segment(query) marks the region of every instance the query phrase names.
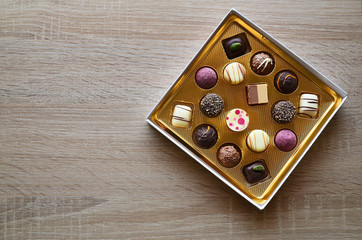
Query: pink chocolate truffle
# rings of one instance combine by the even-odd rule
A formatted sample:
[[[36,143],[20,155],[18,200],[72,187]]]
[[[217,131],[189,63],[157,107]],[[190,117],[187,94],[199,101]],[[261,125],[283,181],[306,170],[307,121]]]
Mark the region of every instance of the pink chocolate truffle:
[[[217,74],[212,68],[208,67],[201,67],[197,72],[195,76],[195,80],[198,86],[204,89],[209,89],[215,86],[217,82],[218,79]]]
[[[296,146],[297,142],[297,137],[294,132],[288,129],[283,129],[278,132],[275,137],[275,144],[279,150],[286,152],[293,150]]]

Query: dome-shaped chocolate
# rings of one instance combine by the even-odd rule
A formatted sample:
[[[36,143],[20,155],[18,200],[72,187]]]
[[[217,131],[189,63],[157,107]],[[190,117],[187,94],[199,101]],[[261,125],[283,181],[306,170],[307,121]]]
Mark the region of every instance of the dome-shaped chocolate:
[[[275,88],[280,92],[285,94],[289,94],[295,91],[298,87],[298,79],[296,75],[290,71],[281,71],[275,76],[274,83]]]
[[[218,135],[216,129],[210,125],[199,125],[195,130],[193,135],[193,139],[198,147],[207,149],[213,147],[216,143],[218,139]]]

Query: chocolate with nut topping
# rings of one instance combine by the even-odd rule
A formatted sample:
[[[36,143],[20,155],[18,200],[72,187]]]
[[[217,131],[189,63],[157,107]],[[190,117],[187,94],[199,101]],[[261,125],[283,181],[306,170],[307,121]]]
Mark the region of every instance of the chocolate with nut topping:
[[[215,117],[219,115],[222,111],[224,106],[224,102],[222,98],[217,94],[213,93],[208,93],[201,99],[200,103],[200,107],[201,111],[205,116],[210,117]]]
[[[295,116],[296,114],[296,109],[294,105],[289,101],[285,100],[282,100],[278,102],[273,105],[271,113],[273,118],[273,119],[279,123],[283,123],[282,124],[291,122]]]

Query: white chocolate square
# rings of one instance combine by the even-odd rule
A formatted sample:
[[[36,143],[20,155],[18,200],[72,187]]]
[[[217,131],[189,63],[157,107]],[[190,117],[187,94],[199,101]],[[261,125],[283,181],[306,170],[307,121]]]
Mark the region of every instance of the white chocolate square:
[[[298,110],[298,115],[299,115],[303,117],[315,118],[317,116],[319,105],[319,99],[317,95],[313,94],[305,93],[300,96],[300,100]]]
[[[185,128],[187,128],[189,125],[191,121],[192,114],[192,110],[189,106],[183,105],[176,105],[173,111],[171,124],[176,127]]]

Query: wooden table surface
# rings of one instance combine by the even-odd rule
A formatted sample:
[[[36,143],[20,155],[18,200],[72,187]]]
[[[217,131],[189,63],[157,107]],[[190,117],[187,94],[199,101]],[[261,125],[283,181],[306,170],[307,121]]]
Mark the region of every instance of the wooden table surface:
[[[106,1],[80,0],[68,1],[46,0],[3,0],[0,4],[0,239],[362,239],[362,233],[361,148],[362,32],[361,1],[285,1],[281,0],[228,2],[216,1],[175,2],[165,1]],[[264,211],[260,211],[230,189],[181,150],[145,122],[146,116],[178,76],[232,6],[237,9],[349,93],[347,100]]]

